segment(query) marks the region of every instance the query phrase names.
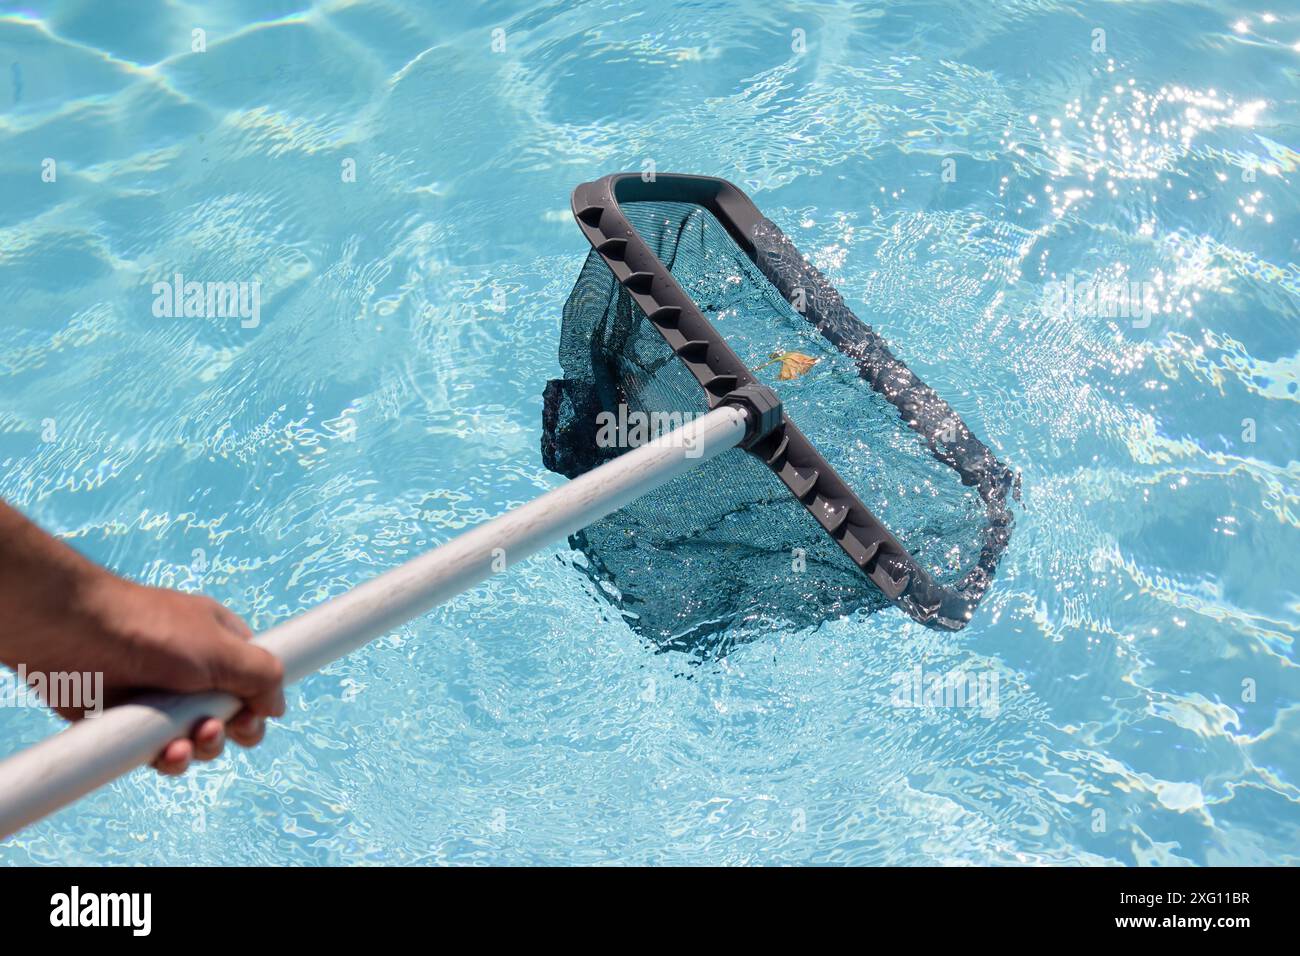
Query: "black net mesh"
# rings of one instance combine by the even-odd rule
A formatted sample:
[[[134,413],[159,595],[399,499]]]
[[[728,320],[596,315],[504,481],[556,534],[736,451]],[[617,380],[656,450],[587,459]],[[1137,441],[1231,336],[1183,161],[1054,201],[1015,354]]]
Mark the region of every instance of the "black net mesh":
[[[961,587],[976,573],[988,533],[985,502],[953,469],[881,393],[861,361],[861,350],[879,339],[846,310],[833,334],[815,327],[783,298],[710,213],[691,203],[639,202],[623,206],[630,222],[737,354],[778,392],[789,415],[874,513],[940,584]],[[833,615],[878,610],[889,603],[772,473],[750,454],[735,448],[590,526],[570,541],[585,557],[586,571],[638,630],[661,646],[716,652],[771,625],[812,625]],[[704,392],[594,251],[588,258],[564,309],[559,355],[565,378],[547,383],[542,454],[549,469],[572,478],[627,450],[598,440],[600,414],[665,430],[707,410]],[[817,359],[808,371],[784,381],[773,356],[794,352]],[[780,269],[792,248],[786,241],[759,253],[765,269]]]

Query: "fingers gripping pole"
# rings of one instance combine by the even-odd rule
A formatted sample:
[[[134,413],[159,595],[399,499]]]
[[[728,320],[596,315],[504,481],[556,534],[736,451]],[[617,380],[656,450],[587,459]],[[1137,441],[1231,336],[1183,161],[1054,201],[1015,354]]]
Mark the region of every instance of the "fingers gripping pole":
[[[637,497],[744,441],[751,414],[743,404],[724,404],[687,425],[623,455],[400,566],[331,599],[255,638],[255,642],[282,659],[287,683],[294,682],[470,588],[499,570],[623,507]],[[8,835],[155,758],[169,740],[186,735],[205,715],[227,720],[239,710],[239,702],[226,694],[152,695],[106,711],[101,717],[85,720],[0,763],[0,837]]]

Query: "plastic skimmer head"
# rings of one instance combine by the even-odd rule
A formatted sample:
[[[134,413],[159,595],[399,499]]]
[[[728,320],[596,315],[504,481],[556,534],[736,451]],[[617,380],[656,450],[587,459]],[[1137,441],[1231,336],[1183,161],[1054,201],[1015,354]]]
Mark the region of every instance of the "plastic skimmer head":
[[[706,463],[576,535],[570,543],[585,556],[588,573],[637,628],[663,646],[724,649],[746,622],[816,623],[828,616],[895,604],[919,622],[949,631],[963,628],[989,585],[1013,525],[1007,502],[1015,477],[936,394],[894,356],[879,335],[852,313],[833,287],[739,189],[724,180],[696,176],[619,174],[581,185],[573,193],[573,212],[593,249],[564,308],[559,357],[565,376],[546,385],[542,447],[546,467],[573,478],[636,444],[715,406],[740,387],[762,382],[776,389],[784,410],[783,422],[759,441]]]

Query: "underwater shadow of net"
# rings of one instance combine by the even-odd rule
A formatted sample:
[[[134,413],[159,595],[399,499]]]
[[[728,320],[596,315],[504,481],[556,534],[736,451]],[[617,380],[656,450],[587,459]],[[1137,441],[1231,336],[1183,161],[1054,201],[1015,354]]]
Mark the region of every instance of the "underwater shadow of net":
[[[857,318],[773,225],[771,236],[755,235],[756,259],[787,288],[814,278],[823,288],[799,289],[792,306],[708,210],[689,202],[638,201],[623,206],[628,221],[740,358],[778,393],[787,412],[860,498],[940,585],[982,595],[1009,536],[1011,517],[1005,505],[1013,474],[967,431],[948,406],[894,358],[878,335]],[[802,627],[850,613],[873,613],[891,604],[764,463],[738,447],[694,469],[571,537],[570,545],[585,557],[585,572],[635,629],[660,647],[715,657],[774,625]],[[705,392],[593,249],[564,307],[558,359],[566,377],[548,382],[544,397],[543,460],[548,469],[572,478],[616,457],[647,421],[669,427],[708,410]]]

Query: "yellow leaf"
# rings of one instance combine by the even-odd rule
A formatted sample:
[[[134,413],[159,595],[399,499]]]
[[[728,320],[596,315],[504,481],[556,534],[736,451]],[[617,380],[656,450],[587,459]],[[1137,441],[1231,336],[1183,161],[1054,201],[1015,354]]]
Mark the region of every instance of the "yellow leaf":
[[[774,357],[782,363],[778,377],[779,381],[790,380],[798,377],[808,372],[816,364],[817,359],[798,352],[787,352]]]

